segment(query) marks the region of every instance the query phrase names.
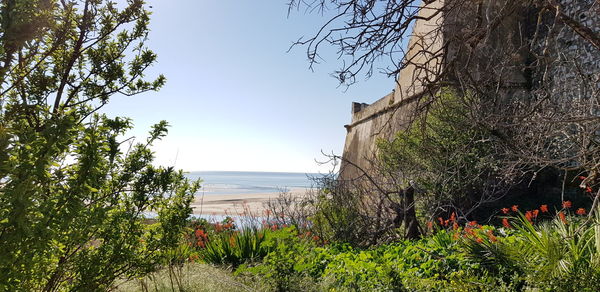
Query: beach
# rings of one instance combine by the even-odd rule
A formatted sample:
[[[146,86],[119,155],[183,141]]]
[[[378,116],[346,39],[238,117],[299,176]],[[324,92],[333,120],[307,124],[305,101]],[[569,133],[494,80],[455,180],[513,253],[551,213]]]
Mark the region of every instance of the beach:
[[[265,208],[265,203],[272,199],[276,199],[279,195],[279,192],[265,192],[263,193],[241,194],[209,194],[196,196],[194,202],[192,202],[193,214],[198,215],[251,215],[247,213],[250,213],[253,215],[260,216],[264,214]],[[307,188],[294,188],[287,191],[294,196],[300,197],[306,194]]]

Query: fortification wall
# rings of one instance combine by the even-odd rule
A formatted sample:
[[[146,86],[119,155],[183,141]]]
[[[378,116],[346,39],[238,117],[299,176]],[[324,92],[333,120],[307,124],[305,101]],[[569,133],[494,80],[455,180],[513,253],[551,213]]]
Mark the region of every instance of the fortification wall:
[[[505,94],[510,95],[526,93],[535,89],[536,83],[553,88],[553,94],[570,96],[574,98],[589,96],[589,92],[579,92],[576,85],[583,76],[600,88],[600,52],[570,28],[565,26],[555,27],[548,31],[538,32],[537,38],[544,39],[544,34],[550,34],[555,44],[552,48],[552,58],[557,61],[542,72],[524,72],[522,68],[530,59],[531,52],[515,49],[522,45],[522,38],[532,37],[537,32],[528,29],[536,19],[531,19],[531,11],[519,11],[501,23],[498,29],[485,39],[479,55],[467,56],[462,49],[470,43],[469,34],[465,32],[475,17],[475,11],[454,10],[444,14],[439,9],[445,5],[453,5],[452,0],[430,2],[419,12],[423,20],[416,21],[404,61],[411,64],[400,70],[394,90],[389,94],[369,105],[353,103],[351,123],[345,126],[347,131],[340,174],[341,179],[352,179],[362,174],[362,170],[368,171],[376,155],[376,139],[392,139],[397,132],[405,128],[414,114],[417,101],[427,90],[427,84],[437,81],[440,65],[451,65],[451,70],[468,70],[473,73],[472,78],[484,82],[490,75],[499,80],[491,80],[506,87]],[[595,32],[600,34],[600,3],[595,0],[561,0],[567,14]],[[487,16],[496,12],[499,1],[489,1],[485,5]],[[485,76],[485,72],[491,70],[498,62],[503,62],[503,71]],[[438,29],[441,33],[430,33]],[[507,64],[506,55],[511,56]],[[500,107],[492,111],[501,111]],[[454,78],[448,75],[443,78]]]
[[[438,29],[443,21],[443,15],[439,12],[445,1],[435,1],[429,4],[425,4],[419,15],[423,20],[416,21],[409,43],[405,59],[408,65],[400,71],[394,90],[390,93],[369,105],[365,104],[353,103],[352,108],[352,118],[351,123],[345,126],[347,131],[340,173],[341,179],[352,179],[361,175],[363,170],[368,171],[372,164],[370,162],[376,158],[376,139],[390,139],[399,131],[405,128],[414,112],[415,101],[426,89],[427,80],[433,80],[438,74],[437,69],[441,60],[423,52],[441,51],[443,43],[442,35],[430,33]]]

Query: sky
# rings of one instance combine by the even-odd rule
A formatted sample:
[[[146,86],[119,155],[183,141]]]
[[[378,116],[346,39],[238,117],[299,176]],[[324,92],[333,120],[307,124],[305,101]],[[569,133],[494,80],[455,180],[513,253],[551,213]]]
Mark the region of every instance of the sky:
[[[257,1],[209,0],[151,0],[147,3],[152,6],[148,47],[158,54],[158,62],[146,72],[149,78],[164,73],[168,83],[158,92],[149,92],[131,97],[113,97],[103,110],[108,116],[126,116],[133,119],[135,127],[129,134],[143,140],[151,125],[165,119],[171,125],[168,136],[154,146],[157,164],[176,167],[185,171],[263,171],[286,172],[328,172],[332,166],[316,163],[327,159],[321,152],[342,154],[346,131],[344,127],[351,120],[351,105],[353,101],[371,103],[391,92],[395,81],[383,74],[375,74],[367,80],[362,79],[350,87],[340,87],[337,80],[329,75],[342,64],[332,47],[323,52],[325,60],[310,71],[304,47],[296,47],[287,52],[292,42],[303,36],[311,36],[328,19],[324,16],[294,10],[288,17],[286,0]]]

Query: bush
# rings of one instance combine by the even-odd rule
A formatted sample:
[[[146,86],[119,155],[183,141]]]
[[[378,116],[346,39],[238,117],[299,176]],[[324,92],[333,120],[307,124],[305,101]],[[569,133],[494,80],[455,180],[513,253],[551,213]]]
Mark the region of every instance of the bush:
[[[17,0],[0,5],[3,24],[0,28],[0,55],[4,61],[0,76],[3,91],[0,97],[0,247],[0,291],[54,291],[58,290],[95,291],[108,289],[117,278],[134,278],[154,270],[162,263],[164,252],[177,246],[191,210],[189,206],[199,182],[189,182],[181,172],[169,167],[154,167],[151,145],[167,134],[167,123],[163,121],[154,126],[146,140],[135,142],[123,136],[133,126],[127,118],[110,118],[95,113],[116,93],[131,95],[158,89],[166,82],[162,75],[151,81],[144,78],[144,70],[156,62],[156,55],[146,48],[149,14],[141,0],[132,0],[120,6],[108,1],[65,1],[58,5],[54,1]],[[149,214],[156,218],[149,222]]]
[[[239,231],[233,231],[216,233],[208,239],[205,248],[201,249],[200,253],[201,259],[208,263],[213,264],[227,265],[235,268],[241,264],[249,262],[262,260],[270,251],[271,247],[265,244],[265,240],[270,236],[268,230],[249,227],[246,227]]]
[[[598,291],[600,287],[600,260],[600,217],[597,212],[594,218],[583,217],[582,208],[577,211],[580,215],[569,213],[570,202],[550,220],[537,220],[539,212],[528,211],[524,214],[520,213],[515,217],[507,217],[514,230],[494,244],[488,243],[466,242],[465,247],[470,258],[481,265],[496,277],[506,281],[511,277],[515,285],[524,289],[537,289],[551,291]],[[514,277],[515,273],[520,277]]]
[[[294,226],[271,232],[263,245],[271,251],[263,260],[260,264],[254,266],[250,265],[243,265],[236,271],[236,275],[246,279],[247,282],[258,281],[262,282],[267,287],[275,291],[309,291],[316,289],[315,284],[309,275],[321,276],[319,272],[314,270],[314,260],[316,256],[314,252],[316,246],[312,240],[308,238],[304,238],[299,235],[296,228]]]

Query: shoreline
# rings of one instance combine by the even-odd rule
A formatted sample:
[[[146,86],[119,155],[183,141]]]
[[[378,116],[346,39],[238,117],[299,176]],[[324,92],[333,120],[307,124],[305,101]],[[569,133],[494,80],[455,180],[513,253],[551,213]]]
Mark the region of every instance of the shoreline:
[[[261,216],[264,214],[265,208],[264,204],[270,200],[275,199],[279,196],[280,192],[269,192],[265,193],[241,194],[213,194],[196,196],[194,200],[191,204],[193,215],[216,215]],[[296,188],[288,190],[289,193],[296,197],[304,196],[309,189],[307,188]]]

